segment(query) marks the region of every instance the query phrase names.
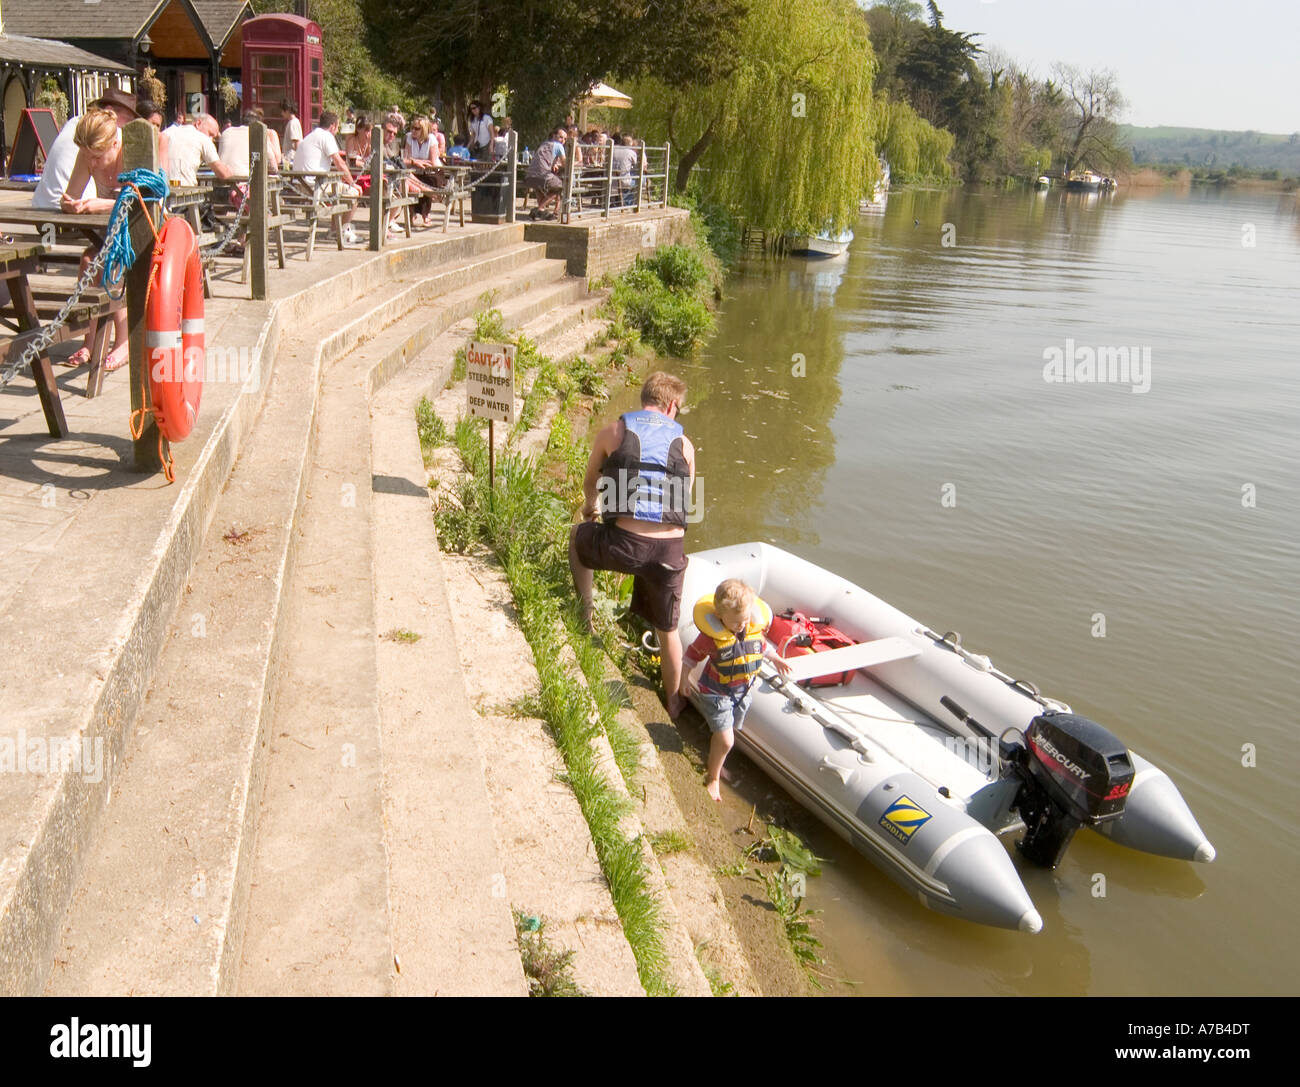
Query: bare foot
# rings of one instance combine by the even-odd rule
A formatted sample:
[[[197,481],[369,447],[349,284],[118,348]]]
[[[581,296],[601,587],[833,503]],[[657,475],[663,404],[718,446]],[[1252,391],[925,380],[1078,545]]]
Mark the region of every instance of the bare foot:
[[[706,790],[713,800],[720,803],[721,799],[720,790],[720,783],[716,778],[710,780],[706,780],[705,784]]]
[[[129,345],[116,346],[106,357],[102,367],[105,372],[112,372],[126,365],[129,360]]]

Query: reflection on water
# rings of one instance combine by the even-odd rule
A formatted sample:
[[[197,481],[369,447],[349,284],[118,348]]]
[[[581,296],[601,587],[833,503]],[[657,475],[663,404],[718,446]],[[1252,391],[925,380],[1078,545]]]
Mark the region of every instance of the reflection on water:
[[[1294,196],[1197,190],[1106,194],[893,191],[885,215],[862,215],[850,253],[832,263],[754,262],[730,280],[717,338],[681,370],[693,390],[685,427],[698,445],[707,516],[689,535],[691,549],[764,538],[841,573],[939,630],[960,629],[967,644],[1103,723],[1172,775],[1220,853],[1211,867],[1137,855],[1082,831],[1058,872],[1024,871],[1047,930],[1037,937],[987,931],[929,913],[827,833],[815,845],[835,862],[810,887],[810,905],[825,910],[825,938],[836,973],[864,983],[861,992],[1050,993],[1294,993],[1298,949],[1287,933],[1300,841],[1291,794],[1300,766],[1292,736],[1300,639],[1295,586],[1300,583],[1296,347],[1300,339],[1300,230]],[[1044,353],[1067,346],[1149,348],[1151,389],[1115,382],[1047,383]]]

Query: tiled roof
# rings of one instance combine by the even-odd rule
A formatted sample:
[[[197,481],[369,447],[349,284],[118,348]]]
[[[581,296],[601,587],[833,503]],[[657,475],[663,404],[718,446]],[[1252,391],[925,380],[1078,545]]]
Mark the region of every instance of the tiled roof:
[[[4,0],[0,10],[7,33],[50,39],[69,38],[84,39],[133,39],[158,11],[166,7],[170,0]],[[221,46],[235,23],[249,6],[248,0],[190,0],[213,45]]]
[[[250,9],[249,0],[191,0],[214,45],[219,47],[224,44],[234,26],[246,9]]]
[[[85,0],[5,0],[0,8],[7,33],[51,39],[73,37],[78,38],[133,39],[156,11],[166,5],[170,0],[102,0],[98,3],[89,3]]]
[[[24,64],[33,67],[68,68],[82,68],[98,72],[131,73],[132,69],[115,61],[100,57],[63,42],[6,33],[0,36],[0,60]]]

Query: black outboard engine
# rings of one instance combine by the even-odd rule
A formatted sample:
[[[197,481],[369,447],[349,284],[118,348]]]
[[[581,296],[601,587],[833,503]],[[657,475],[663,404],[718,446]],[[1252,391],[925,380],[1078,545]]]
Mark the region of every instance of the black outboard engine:
[[[1017,845],[1027,860],[1044,867],[1056,868],[1080,824],[1095,827],[1121,816],[1135,772],[1126,746],[1105,728],[1090,719],[1069,713],[1049,712],[1035,717],[1025,732],[1025,746],[1006,750],[1022,783],[1012,807],[1018,810],[1026,825],[1026,836]]]

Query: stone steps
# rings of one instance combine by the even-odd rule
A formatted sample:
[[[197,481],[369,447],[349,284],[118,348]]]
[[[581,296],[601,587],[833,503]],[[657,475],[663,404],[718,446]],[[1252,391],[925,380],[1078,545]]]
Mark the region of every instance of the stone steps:
[[[385,911],[402,918],[409,906],[383,877],[396,813],[382,798],[393,762],[378,707],[374,650],[377,623],[365,561],[369,550],[371,490],[384,491],[365,463],[367,398],[426,341],[480,308],[482,277],[488,275],[518,313],[543,312],[582,293],[512,231],[458,254],[475,268],[413,273],[330,314],[331,334],[321,338],[307,325],[288,338],[276,362],[258,424],[220,498],[139,719],[136,741],[113,787],[113,801],[68,911],[45,989],[49,993],[395,992],[402,946],[390,931]],[[499,981],[478,970],[488,992],[518,991],[522,981],[507,912],[497,911],[494,948]],[[449,991],[436,971],[414,971],[418,991]],[[407,755],[395,763],[406,776],[419,764],[419,742],[407,736]],[[269,781],[263,837],[258,838],[264,778]],[[330,849],[348,858],[328,872]],[[434,905],[450,897],[436,889]]]

